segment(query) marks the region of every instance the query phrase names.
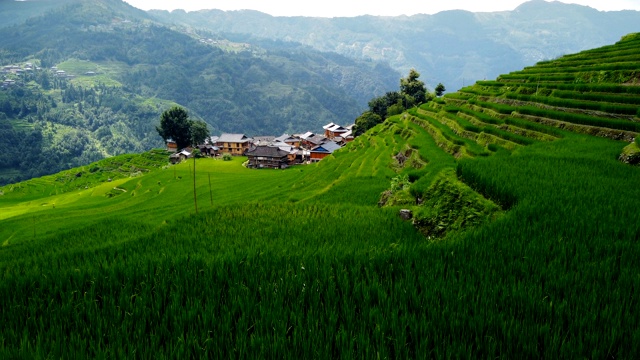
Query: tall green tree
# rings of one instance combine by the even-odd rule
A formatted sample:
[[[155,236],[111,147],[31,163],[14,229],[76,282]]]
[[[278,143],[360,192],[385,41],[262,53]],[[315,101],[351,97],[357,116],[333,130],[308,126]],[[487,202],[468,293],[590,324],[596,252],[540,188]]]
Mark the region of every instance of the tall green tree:
[[[435,90],[435,95],[438,97],[442,96],[446,90],[445,86],[441,83],[440,83],[435,87],[434,92]]]
[[[391,91],[382,96],[373,99],[368,103],[369,109],[373,113],[377,114],[384,119],[388,116],[388,108],[397,104],[401,100],[403,100],[403,95],[396,91]]]
[[[404,107],[408,108],[415,105],[426,102],[426,95],[427,91],[424,83],[419,79],[420,75],[415,69],[411,69],[407,77],[400,80],[400,92],[407,97],[407,103]]]
[[[175,106],[165,111],[161,114],[160,125],[156,127],[158,134],[162,137],[165,142],[170,139],[176,142],[178,149],[184,148],[192,144],[192,136],[191,132],[192,122],[189,118],[188,113],[182,107]]]
[[[191,139],[191,145],[196,146],[194,145],[203,144],[210,134],[207,124],[203,121],[192,121],[190,129]]]
[[[355,120],[354,132],[355,136],[359,136],[371,128],[378,124],[383,122],[383,118],[377,114],[370,111],[366,111],[360,116]]]

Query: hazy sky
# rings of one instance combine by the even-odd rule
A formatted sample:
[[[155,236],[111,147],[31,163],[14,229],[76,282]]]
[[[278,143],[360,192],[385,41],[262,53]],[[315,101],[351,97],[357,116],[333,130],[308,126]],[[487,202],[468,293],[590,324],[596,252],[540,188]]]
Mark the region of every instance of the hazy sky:
[[[277,16],[307,16],[330,17],[344,17],[368,14],[377,15],[395,16],[404,14],[411,15],[418,13],[433,14],[444,10],[461,9],[476,12],[484,12],[512,10],[525,1],[521,0],[400,0],[323,0],[315,1],[293,0],[124,0],[130,4],[143,10],[156,9],[163,9],[167,10],[182,9],[189,11],[204,9],[213,9],[230,10],[251,9]],[[640,0],[564,0],[561,2],[585,5],[603,11],[621,10],[625,9],[640,10]]]

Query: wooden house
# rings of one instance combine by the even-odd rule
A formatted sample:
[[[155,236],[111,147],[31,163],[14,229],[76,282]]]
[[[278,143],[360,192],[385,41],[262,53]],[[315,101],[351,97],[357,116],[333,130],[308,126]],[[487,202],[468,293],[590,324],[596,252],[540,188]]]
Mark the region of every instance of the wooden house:
[[[248,158],[248,163],[247,167],[252,168],[269,168],[282,169],[288,167],[289,163],[289,158],[290,152],[283,150],[278,147],[260,145],[248,150],[245,154]]]
[[[219,152],[219,148],[216,146],[208,144],[204,144],[206,145],[198,145],[197,147],[203,156],[207,156],[212,157],[217,156]]]
[[[340,149],[342,147],[336,143],[332,141],[326,141],[326,142],[311,149],[310,152],[310,162],[317,162],[330,155],[336,150]]]
[[[327,141],[327,138],[321,135],[313,134],[312,135],[302,139],[301,144],[302,147],[307,149],[311,149],[322,144]]]
[[[174,153],[175,154],[170,155],[170,162],[173,164],[179,163],[187,159],[192,157],[192,153],[190,151],[186,150],[182,150],[182,151]]]
[[[221,153],[228,153],[232,155],[239,156],[244,154],[248,150],[251,143],[251,139],[243,134],[236,134],[224,133],[217,139],[216,145],[220,150]]]
[[[349,129],[333,123],[330,123],[324,126],[323,125],[324,132],[324,136],[329,139],[333,139],[337,137],[341,137],[342,135],[343,134],[349,131]]]
[[[354,137],[352,129],[349,129],[346,133],[342,134],[343,144],[349,143],[350,142],[354,140]]]
[[[253,145],[257,146],[266,145],[264,146],[269,145],[274,142],[275,138],[275,136],[253,136],[251,141]]]
[[[177,143],[174,141],[170,139],[166,142],[167,151],[171,152],[172,153],[176,153],[178,150]]]
[[[276,141],[285,143],[293,147],[300,147],[302,141],[299,137],[290,135],[285,133],[279,137],[276,137],[275,140]]]

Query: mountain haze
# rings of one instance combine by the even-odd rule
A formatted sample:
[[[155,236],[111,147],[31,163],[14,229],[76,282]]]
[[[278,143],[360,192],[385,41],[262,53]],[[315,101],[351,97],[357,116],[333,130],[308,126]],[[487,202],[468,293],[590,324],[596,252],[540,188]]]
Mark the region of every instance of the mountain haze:
[[[533,0],[523,4],[512,11],[480,13],[464,11],[446,11],[431,15],[397,16],[393,17],[363,16],[348,18],[275,17],[255,11],[233,11],[205,10],[190,12],[176,10],[172,12],[155,10],[148,12],[161,20],[217,32],[250,34],[259,37],[299,42],[323,51],[334,51],[353,58],[388,62],[393,68],[405,74],[412,67],[421,72],[431,89],[441,81],[451,91],[478,80],[494,78],[501,74],[547,59],[615,42],[623,35],[639,30],[640,11],[601,12],[589,7],[579,5]]]

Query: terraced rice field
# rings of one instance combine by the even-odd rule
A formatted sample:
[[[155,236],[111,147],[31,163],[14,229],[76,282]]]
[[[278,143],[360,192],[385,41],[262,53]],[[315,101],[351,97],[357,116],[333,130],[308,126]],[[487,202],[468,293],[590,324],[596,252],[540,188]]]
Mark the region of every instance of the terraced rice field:
[[[615,45],[564,57],[477,84],[391,118],[316,165],[279,170],[252,170],[241,167],[242,157],[229,161],[202,159],[196,162],[197,216],[194,211],[192,162],[158,166],[154,153],[122,156],[52,176],[0,188],[0,358],[635,358],[640,352],[638,284],[640,245],[640,168],[618,161],[619,154],[636,145],[638,117],[636,96],[640,87],[632,63],[640,54],[640,37],[633,34]],[[402,205],[378,206],[382,193],[406,177],[410,181]],[[412,209],[441,236],[427,238],[397,214],[404,206]],[[408,159],[401,165],[397,159],[400,152]],[[483,219],[482,209],[489,209],[491,216]]]
[[[631,142],[640,134],[640,70],[637,62],[640,57],[640,39],[633,33],[614,45],[562,57],[501,76],[496,81],[480,81],[453,94],[446,95],[443,100],[426,105],[412,113],[416,118],[430,120],[433,127],[433,119],[451,130],[441,130],[446,140],[441,143],[449,152],[460,155],[483,156],[487,154],[479,151],[474,142],[490,150],[499,147],[511,150],[543,141],[549,141],[568,136],[568,132],[590,135]],[[471,140],[467,142],[459,138]]]

